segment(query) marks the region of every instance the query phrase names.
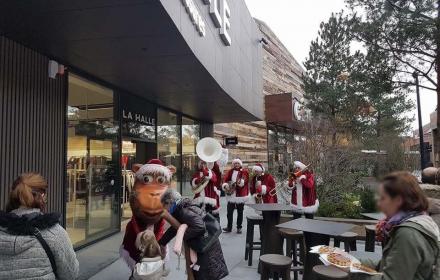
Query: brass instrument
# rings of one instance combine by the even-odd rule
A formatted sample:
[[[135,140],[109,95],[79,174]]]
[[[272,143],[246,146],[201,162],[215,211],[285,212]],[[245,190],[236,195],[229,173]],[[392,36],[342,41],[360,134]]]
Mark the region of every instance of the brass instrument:
[[[196,153],[199,158],[207,163],[213,163],[220,159],[222,155],[222,148],[220,143],[215,139],[210,137],[206,137],[198,141],[196,148]],[[201,179],[199,184],[192,188],[192,192],[195,194],[199,193],[204,190],[204,189],[208,184],[210,180],[209,178],[204,176]]]
[[[237,186],[237,182],[239,182],[242,178],[242,170],[241,168],[236,178],[236,181],[234,182],[230,181],[229,183],[228,181],[228,187],[226,191],[225,189],[225,193],[228,195],[233,195],[231,194],[235,193]]]
[[[204,176],[200,181],[201,182],[197,184],[196,187],[192,188],[192,192],[195,194],[199,193],[204,190],[204,189],[208,184],[210,180],[208,177]]]
[[[263,198],[261,193],[257,193],[255,196],[255,203],[258,204],[262,204],[263,202]]]
[[[293,180],[303,175],[304,171],[308,170],[308,168],[312,165],[310,164],[309,164],[302,170],[295,172],[291,172],[289,175],[289,180]],[[273,197],[276,196],[279,191],[282,187],[283,186],[278,186],[280,187],[276,187],[269,192],[269,195]]]

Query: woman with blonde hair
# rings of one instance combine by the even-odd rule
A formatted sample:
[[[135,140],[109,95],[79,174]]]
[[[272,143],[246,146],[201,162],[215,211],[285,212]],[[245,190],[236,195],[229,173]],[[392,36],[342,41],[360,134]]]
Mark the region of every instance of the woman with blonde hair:
[[[27,173],[19,176],[13,183],[5,213],[0,211],[0,258],[0,279],[48,279],[74,279],[78,277],[79,265],[67,232],[59,225],[60,214],[56,213],[46,213],[47,193],[48,182],[40,175],[35,173]]]

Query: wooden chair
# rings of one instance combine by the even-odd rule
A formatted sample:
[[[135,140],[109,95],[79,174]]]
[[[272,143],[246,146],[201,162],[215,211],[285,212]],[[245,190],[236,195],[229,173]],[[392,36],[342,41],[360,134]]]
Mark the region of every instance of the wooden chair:
[[[258,215],[252,215],[246,217],[247,221],[246,243],[245,244],[245,260],[248,260],[248,266],[252,266],[253,255],[253,251],[258,250],[259,250],[261,254],[261,247],[262,243],[258,241],[254,241],[254,229],[256,225],[258,225],[261,231],[261,227],[263,222],[263,217]]]
[[[261,280],[269,280],[270,275],[273,274],[273,279],[278,280],[280,276],[284,280],[291,280],[290,276],[292,260],[291,258],[282,255],[274,254],[268,254],[260,256],[261,272]]]
[[[326,280],[341,279],[348,280],[350,275],[346,272],[334,266],[317,265],[313,267],[313,273],[315,276],[317,280]]]
[[[353,232],[346,232],[334,238],[334,243],[335,247],[340,247],[340,242],[343,242],[344,244],[344,249],[346,252],[350,252],[350,250],[355,251],[357,251],[357,247],[356,242],[358,236],[359,235]]]
[[[294,280],[298,280],[298,272],[304,272],[304,263],[306,251],[305,248],[305,242],[303,232],[294,230],[286,229],[279,229],[280,234],[286,241],[286,255],[292,259],[293,264],[290,270],[294,272]],[[298,247],[299,249],[299,256],[298,253]]]

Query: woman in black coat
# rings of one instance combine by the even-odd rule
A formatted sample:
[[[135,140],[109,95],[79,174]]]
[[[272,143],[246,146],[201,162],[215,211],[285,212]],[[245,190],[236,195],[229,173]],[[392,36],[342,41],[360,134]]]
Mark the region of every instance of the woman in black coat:
[[[191,204],[191,200],[187,199],[182,199],[180,194],[173,190],[168,190],[162,197],[161,201],[164,206],[170,213],[177,220],[182,224],[186,224],[188,227],[184,235],[184,241],[190,241],[195,242],[205,234],[205,225],[203,220],[204,214],[200,208]],[[197,263],[200,267],[198,271],[193,270],[193,273],[196,280],[218,280],[228,276],[228,270],[223,255],[221,245],[218,238],[206,253],[197,253],[198,262]],[[160,245],[164,246],[168,243],[175,237],[177,233],[176,229],[170,227],[159,241]]]

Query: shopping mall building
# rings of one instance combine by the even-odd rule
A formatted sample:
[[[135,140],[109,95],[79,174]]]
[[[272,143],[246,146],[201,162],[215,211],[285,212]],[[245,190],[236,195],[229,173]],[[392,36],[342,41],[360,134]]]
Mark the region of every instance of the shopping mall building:
[[[213,123],[243,122],[264,120],[264,104],[262,70],[262,34],[249,12],[243,0],[58,0],[22,1],[11,0],[0,3],[0,209],[4,208],[12,181],[22,172],[39,172],[47,178],[49,183],[49,210],[63,212],[63,222],[76,248],[80,248],[119,231],[121,222],[126,216],[126,201],[133,182],[130,164],[156,157],[177,167],[175,185],[185,194],[189,194],[189,180],[196,164],[195,145],[200,137],[213,136]]]

